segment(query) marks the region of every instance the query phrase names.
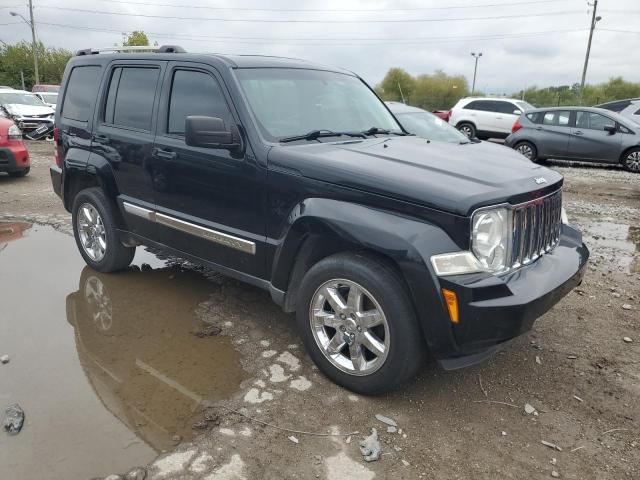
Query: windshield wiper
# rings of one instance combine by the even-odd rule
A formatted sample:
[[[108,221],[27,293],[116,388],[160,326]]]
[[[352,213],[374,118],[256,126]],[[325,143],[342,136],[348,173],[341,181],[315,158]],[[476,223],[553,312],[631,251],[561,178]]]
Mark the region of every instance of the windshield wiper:
[[[304,134],[294,136],[284,137],[279,140],[282,143],[284,143],[302,140],[316,140],[323,137],[342,136],[356,137],[360,137],[364,138],[365,134],[360,132],[335,132],[330,130],[322,129],[320,130],[312,130]]]
[[[367,130],[361,132],[362,134],[367,136],[380,134],[383,135],[391,134],[401,136],[406,136],[407,134],[403,132],[393,131],[388,130],[377,127],[372,127]]]

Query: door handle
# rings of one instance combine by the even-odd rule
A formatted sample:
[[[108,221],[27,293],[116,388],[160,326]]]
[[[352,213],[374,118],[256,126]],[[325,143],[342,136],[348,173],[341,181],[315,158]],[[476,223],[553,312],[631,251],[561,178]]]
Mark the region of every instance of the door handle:
[[[165,159],[170,160],[176,159],[177,157],[177,153],[172,151],[155,148],[153,153],[156,157]]]
[[[537,129],[535,130],[543,130],[543,127],[539,126],[535,128]]]
[[[92,140],[97,143],[104,144],[109,144],[110,142],[110,138],[104,135],[93,135]]]
[[[503,119],[503,117],[499,116],[497,117],[495,118],[497,119]]]
[[[583,132],[581,131],[577,131],[573,132],[575,134],[573,135],[577,135],[579,136],[583,135]]]

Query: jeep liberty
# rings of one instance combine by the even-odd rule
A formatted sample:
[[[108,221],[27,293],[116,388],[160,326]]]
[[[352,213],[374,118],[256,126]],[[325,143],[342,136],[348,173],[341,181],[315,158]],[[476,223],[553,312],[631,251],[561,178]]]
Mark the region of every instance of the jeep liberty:
[[[589,254],[579,231],[567,224],[562,205],[562,175],[527,160],[513,151],[462,138],[460,142],[434,141],[409,135],[364,80],[349,71],[282,57],[187,54],[180,47],[166,46],[149,53],[107,53],[91,50],[79,51],[66,66],[55,120],[55,164],[50,168],[53,187],[72,216],[75,239],[86,264],[100,272],[116,272],[130,265],[137,245],[148,245],[265,289],[286,312],[295,312],[300,334],[310,356],[324,374],[338,384],[359,393],[374,394],[394,389],[415,375],[427,353],[448,370],[486,360],[503,343],[529,330],[534,322],[581,281]]]

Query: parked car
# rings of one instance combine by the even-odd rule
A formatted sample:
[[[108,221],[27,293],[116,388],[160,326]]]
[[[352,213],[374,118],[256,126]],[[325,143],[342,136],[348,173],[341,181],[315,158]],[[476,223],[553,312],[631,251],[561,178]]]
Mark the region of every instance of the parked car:
[[[35,95],[42,100],[43,104],[44,103],[55,110],[56,108],[57,103],[58,93],[36,93]]]
[[[592,107],[556,107],[552,108],[535,109],[523,114],[513,127],[513,133],[505,141],[505,145],[513,148],[532,161],[539,161],[551,158],[577,161],[621,164],[631,171],[640,172],[640,126],[629,119],[611,111]]]
[[[447,122],[449,121],[450,115],[451,114],[450,110],[437,110],[432,112],[434,115]]]
[[[495,153],[504,156],[509,156],[509,151],[514,161],[523,160],[522,156],[501,145],[490,142],[485,142],[470,139],[454,127],[435,115],[429,112],[419,108],[410,106],[397,102],[385,102],[392,113],[407,131],[420,137],[432,141],[440,141],[461,144],[473,144],[474,153],[481,151],[487,154]]]
[[[30,160],[29,153],[23,140],[21,131],[12,120],[6,118],[0,117],[0,172],[5,172],[14,177],[21,177],[27,175],[30,170]]]
[[[530,329],[535,320],[581,282],[589,254],[578,230],[564,223],[561,174],[527,161],[514,161],[509,152],[474,150],[469,143],[430,142],[407,133],[366,83],[352,72],[297,60],[273,57],[188,54],[173,45],[150,53],[106,54],[86,49],[70,60],[65,70],[55,125],[56,164],[51,167],[52,186],[72,215],[75,240],[87,265],[104,273],[127,268],[139,244],[148,245],[268,290],[275,302],[296,315],[302,341],[320,370],[335,382],[358,393],[376,393],[394,389],[418,372],[427,351],[449,370],[478,362],[493,354],[498,345]]]
[[[506,98],[490,98],[468,97],[459,100],[451,110],[449,122],[470,138],[477,137],[482,139],[495,138],[505,138],[510,134],[513,125],[523,111],[529,110],[535,107],[521,100]]]
[[[634,98],[632,99],[620,100],[596,105],[597,108],[601,108],[612,111],[629,118],[640,125],[640,98]]]
[[[60,86],[59,85],[37,84],[32,87],[32,93],[44,92],[51,93],[58,93],[60,88]]]
[[[25,134],[35,130],[42,125],[52,125],[54,118],[55,110],[48,106],[39,98],[35,95],[27,91],[11,89],[0,90],[0,109],[2,116],[7,117],[12,119]]]

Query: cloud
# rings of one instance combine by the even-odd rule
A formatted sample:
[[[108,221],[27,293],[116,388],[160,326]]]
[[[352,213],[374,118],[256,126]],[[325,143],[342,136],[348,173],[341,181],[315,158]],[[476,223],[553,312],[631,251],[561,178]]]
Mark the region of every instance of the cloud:
[[[39,37],[45,44],[75,50],[84,48],[110,46],[121,41],[121,33],[144,29],[152,40],[162,44],[180,44],[189,51],[279,55],[300,58],[343,67],[358,73],[373,85],[379,82],[390,67],[402,67],[413,74],[428,73],[441,69],[451,74],[473,75],[472,51],[484,52],[478,68],[478,88],[489,93],[509,93],[534,84],[541,86],[576,83],[580,80],[590,20],[585,0],[545,0],[525,3],[521,0],[458,0],[454,3],[431,0],[307,0],[303,2],[291,0],[221,2],[217,0],[197,0],[196,6],[238,8],[242,10],[207,9],[190,6],[168,7],[156,4],[179,4],[179,0],[142,0],[138,3],[107,0],[68,0],[58,4],[38,1],[35,11]],[[599,5],[603,18],[595,32],[588,75],[588,82],[604,81],[613,76],[622,76],[631,81],[640,81],[640,71],[629,59],[629,53],[640,51],[640,34],[613,32],[607,30],[640,30],[630,19],[640,19],[637,0],[602,0]],[[11,42],[30,39],[29,29],[25,24],[0,25],[0,40]],[[468,21],[394,22],[398,20],[428,19],[432,20],[503,16],[515,17]],[[354,23],[267,23],[263,21],[280,19],[317,21],[326,20]],[[206,21],[204,17],[226,19],[256,19],[262,22]],[[13,22],[6,9],[0,8],[0,23]],[[106,15],[68,10],[75,9],[120,13],[125,15]],[[193,17],[193,20],[142,17],[137,15]],[[469,7],[496,3],[503,6]],[[309,12],[291,11],[296,9],[321,10]],[[15,9],[27,16],[26,7]],[[267,11],[263,9],[281,9],[290,11]]]

